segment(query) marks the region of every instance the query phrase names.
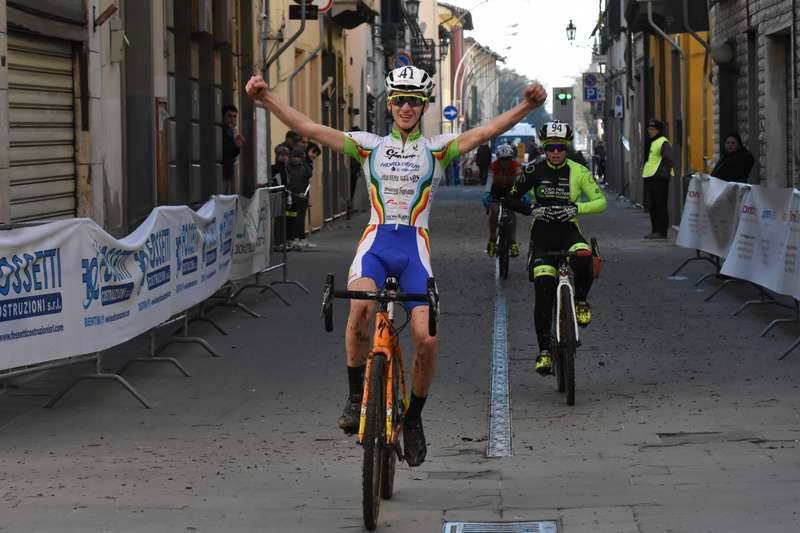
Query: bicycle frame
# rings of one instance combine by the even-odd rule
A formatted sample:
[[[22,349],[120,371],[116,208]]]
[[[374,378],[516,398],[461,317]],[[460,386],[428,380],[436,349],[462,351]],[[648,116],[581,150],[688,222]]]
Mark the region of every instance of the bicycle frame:
[[[386,444],[396,444],[401,420],[398,420],[398,428],[392,427],[392,415],[395,403],[393,382],[394,368],[395,364],[399,365],[400,388],[402,396],[399,400],[401,401],[401,413],[405,413],[408,405],[408,397],[402,353],[400,348],[399,339],[393,325],[393,303],[383,304],[376,314],[373,348],[370,352],[367,360],[359,423],[358,442],[363,443],[366,426],[367,407],[369,399],[369,386],[372,362],[375,356],[379,354],[383,355],[387,360],[386,385]]]

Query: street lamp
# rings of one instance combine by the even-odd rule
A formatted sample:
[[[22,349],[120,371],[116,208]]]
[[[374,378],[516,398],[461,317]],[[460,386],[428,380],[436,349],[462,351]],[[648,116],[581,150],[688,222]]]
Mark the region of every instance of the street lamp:
[[[571,18],[568,25],[566,28],[567,40],[571,43],[573,43],[575,39],[576,35],[576,31],[577,29],[572,20]]]
[[[409,17],[415,20],[418,18],[419,8],[420,4],[420,0],[406,0],[405,5],[406,11]]]

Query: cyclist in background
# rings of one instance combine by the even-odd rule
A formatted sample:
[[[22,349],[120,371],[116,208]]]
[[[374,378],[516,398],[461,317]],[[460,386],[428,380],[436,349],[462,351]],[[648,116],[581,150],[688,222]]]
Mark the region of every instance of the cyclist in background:
[[[446,168],[453,160],[509,129],[532,110],[541,106],[546,101],[546,92],[540,84],[532,84],[524,90],[521,103],[485,124],[456,135],[448,134],[427,138],[422,135],[420,123],[434,89],[433,80],[428,73],[414,66],[405,66],[390,71],[385,80],[387,107],[393,118],[391,134],[382,137],[368,132],[343,132],[315,122],[271,93],[261,76],[253,76],[247,83],[246,91],[257,105],[265,107],[292,130],[351,157],[362,167],[371,205],[371,217],[359,243],[349,271],[348,288],[355,291],[373,291],[382,287],[388,274],[397,277],[404,293],[426,293],[428,277],[432,276],[428,222],[433,199]],[[437,362],[437,340],[428,333],[428,309],[424,302],[410,302],[409,307],[411,333],[415,347],[410,403],[405,415],[403,435],[406,461],[411,466],[417,466],[425,460],[427,445],[422,426],[421,413],[431,386]],[[346,332],[347,365],[349,392],[339,425],[347,434],[357,431],[365,367],[370,347],[369,322],[374,310],[374,302],[352,300]]]
[[[496,256],[497,221],[498,203],[501,198],[508,195],[521,172],[521,167],[516,157],[518,151],[509,144],[500,144],[496,151],[497,159],[490,164],[486,190],[483,197],[483,204],[489,214],[489,238],[486,252],[491,257]],[[519,248],[516,239],[516,219],[511,212],[510,222],[512,239],[510,249],[510,256],[516,258],[519,254]]]
[[[504,204],[517,211],[534,217],[531,229],[531,249],[529,276],[535,286],[535,298],[534,321],[540,353],[536,361],[536,371],[544,376],[552,372],[551,339],[552,311],[557,285],[556,259],[543,256],[548,252],[563,250],[577,252],[579,256],[570,260],[574,275],[576,298],[576,318],[580,326],[587,327],[592,319],[591,309],[587,301],[594,274],[591,248],[581,233],[577,220],[577,215],[602,213],[607,208],[606,199],[588,168],[566,157],[574,134],[568,124],[557,121],[546,123],[539,132],[547,159],[539,163],[531,163],[525,167],[510,196],[504,199]],[[521,199],[528,192],[533,202],[529,206]],[[582,202],[582,194],[587,200]]]

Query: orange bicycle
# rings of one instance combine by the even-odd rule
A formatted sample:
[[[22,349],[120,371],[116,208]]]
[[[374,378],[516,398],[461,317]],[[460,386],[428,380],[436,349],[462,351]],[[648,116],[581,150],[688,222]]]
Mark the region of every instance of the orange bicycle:
[[[400,293],[397,279],[391,276],[387,278],[383,289],[374,291],[337,291],[334,287],[334,275],[328,274],[324,291],[322,310],[326,331],[333,331],[333,319],[332,304],[334,298],[370,300],[377,302],[374,343],[367,359],[358,433],[358,441],[363,447],[362,486],[362,496],[364,523],[367,530],[372,531],[376,529],[380,506],[380,500],[392,498],[396,460],[403,460],[400,437],[402,433],[404,417],[408,404],[408,398],[402,354],[399,341],[399,334],[408,323],[408,312],[404,323],[398,326],[395,322],[395,303],[404,301],[427,302],[430,310],[428,329],[431,336],[436,336],[438,309],[438,294],[433,278],[428,278],[426,294]]]

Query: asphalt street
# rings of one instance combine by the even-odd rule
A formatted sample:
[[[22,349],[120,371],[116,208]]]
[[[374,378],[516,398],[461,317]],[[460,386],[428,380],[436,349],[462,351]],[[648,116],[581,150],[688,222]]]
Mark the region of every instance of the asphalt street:
[[[507,307],[512,443],[512,456],[487,459],[489,391],[496,289],[495,263],[484,254],[488,230],[478,188],[440,188],[431,222],[433,264],[442,297],[439,370],[423,415],[429,443],[428,460],[419,468],[398,467],[394,498],[382,505],[379,530],[397,533],[440,532],[447,521],[558,521],[561,533],[783,532],[800,531],[800,351],[780,362],[776,359],[800,333],[795,327],[776,328],[766,339],[758,336],[770,319],[792,313],[772,305],[749,308],[733,319],[729,314],[758,292],[746,285],[727,290],[708,303],[702,301],[720,282],[712,279],[695,289],[692,282],[709,270],[708,264],[692,263],[674,280],[668,276],[692,252],[664,242],[642,240],[650,225],[645,212],[610,193],[607,213],[581,220],[585,235],[598,237],[605,262],[590,297],[595,317],[577,354],[577,405],[568,408],[551,378],[540,377],[532,370],[536,349],[532,326],[533,291],[520,256],[501,288]],[[202,334],[223,356],[215,359],[196,346],[182,345],[167,349],[192,373],[188,379],[167,365],[135,365],[125,375],[157,408],[146,410],[116,384],[87,382],[74,389],[53,409],[40,408],[70,377],[90,369],[85,366],[50,372],[0,391],[0,532],[324,532],[361,530],[361,449],[335,427],[347,390],[343,350],[347,302],[336,302],[334,333],[325,333],[319,316],[322,285],[328,271],[343,281],[367,216],[361,213],[312,235],[317,248],[290,254],[290,276],[310,288],[310,296],[290,285],[277,288],[293,304],[288,308],[272,295],[246,291],[241,300],[263,316],[260,320],[224,307],[209,312],[229,334],[224,337],[207,324],[192,325],[192,333]],[[113,350],[105,364],[112,370],[147,349],[146,339],[137,339]],[[527,221],[520,220],[519,241],[526,243]]]

